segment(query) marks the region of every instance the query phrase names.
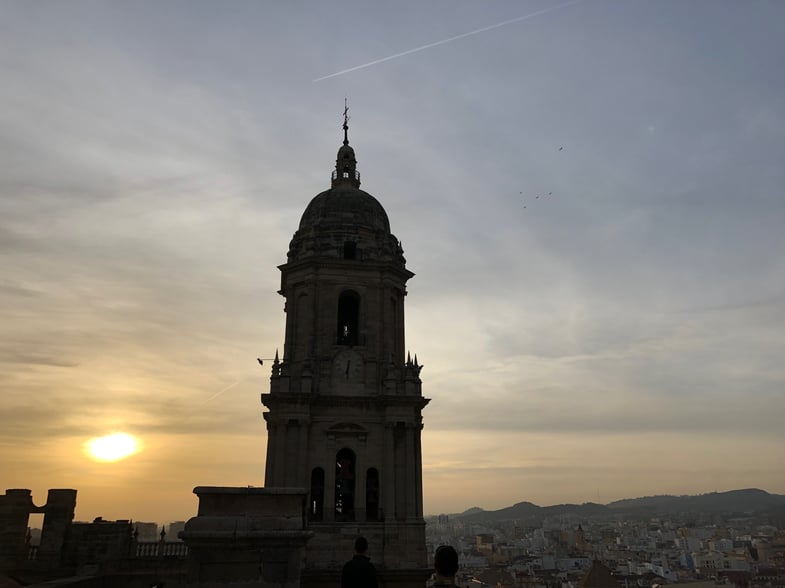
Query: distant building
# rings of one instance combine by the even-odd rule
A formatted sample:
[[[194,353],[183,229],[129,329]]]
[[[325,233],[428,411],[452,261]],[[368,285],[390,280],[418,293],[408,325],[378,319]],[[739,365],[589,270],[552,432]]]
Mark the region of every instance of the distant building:
[[[99,572],[116,571],[123,568],[124,562],[135,555],[134,527],[129,520],[107,521],[99,517],[90,523],[84,522],[74,522],[69,532],[69,538],[63,550],[63,565],[78,572],[88,566],[93,573]]]
[[[475,547],[478,553],[479,553],[491,560],[492,560],[494,552],[494,535],[487,533],[482,533],[475,535]]]
[[[166,525],[166,537],[168,541],[180,541],[179,537],[179,533],[184,529],[185,525],[185,521],[174,521]]]
[[[579,588],[619,588],[620,584],[618,577],[615,576],[610,568],[599,560],[594,560],[590,568],[582,578],[578,584]]]
[[[157,541],[159,538],[159,529],[157,524],[152,522],[133,522],[134,532],[138,541],[148,542]]]

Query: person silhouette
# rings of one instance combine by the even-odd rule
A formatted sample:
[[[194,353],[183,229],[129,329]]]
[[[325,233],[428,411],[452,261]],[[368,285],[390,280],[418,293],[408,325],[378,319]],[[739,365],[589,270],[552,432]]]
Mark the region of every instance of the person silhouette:
[[[345,563],[342,569],[341,578],[341,588],[378,588],[378,583],[376,569],[366,554],[368,547],[368,540],[360,535],[354,542],[354,554],[351,560]]]
[[[456,586],[455,582],[455,578],[459,565],[459,559],[456,551],[451,545],[442,545],[437,548],[434,554],[435,581],[434,586]]]

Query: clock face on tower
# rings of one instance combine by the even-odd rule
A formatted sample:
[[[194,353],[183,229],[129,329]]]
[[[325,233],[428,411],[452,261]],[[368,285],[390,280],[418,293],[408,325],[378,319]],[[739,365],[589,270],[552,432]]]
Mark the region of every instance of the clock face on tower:
[[[362,355],[354,350],[346,349],[338,352],[333,360],[332,375],[332,381],[337,386],[336,393],[341,394],[344,387],[342,383],[355,385],[363,383],[364,367],[364,363]]]

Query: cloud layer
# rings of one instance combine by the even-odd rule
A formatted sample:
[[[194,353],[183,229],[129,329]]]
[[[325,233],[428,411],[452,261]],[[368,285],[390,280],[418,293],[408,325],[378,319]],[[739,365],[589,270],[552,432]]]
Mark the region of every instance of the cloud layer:
[[[269,6],[238,2],[230,12],[197,2],[158,5],[78,2],[41,9],[30,3],[7,6],[0,43],[0,386],[0,469],[5,487],[31,487],[40,502],[48,487],[78,487],[80,518],[184,519],[196,510],[185,498],[195,484],[262,485],[266,437],[259,400],[270,374],[255,363],[282,346],[284,319],[277,267],[309,199],[327,186],[340,136],[340,113],[347,94],[363,186],[383,203],[416,277],[408,284],[407,341],[423,363],[424,393],[433,399],[424,416],[425,504],[428,512],[499,507],[525,499],[542,504],[757,486],[783,493],[781,421],[785,411],[782,322],[785,317],[785,171],[785,84],[778,73],[785,7],[775,3],[718,6],[710,1],[648,5],[609,1],[581,2],[519,22],[511,21],[551,6],[545,2],[457,2]],[[144,451],[119,464],[92,464],[81,451],[85,439],[123,429],[142,438]],[[315,79],[400,53],[399,58],[313,83]]]

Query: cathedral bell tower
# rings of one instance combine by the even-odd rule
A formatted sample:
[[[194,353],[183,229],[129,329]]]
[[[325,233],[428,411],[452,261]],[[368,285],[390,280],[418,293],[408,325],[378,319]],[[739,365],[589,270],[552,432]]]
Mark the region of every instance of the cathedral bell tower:
[[[373,196],[361,189],[355,153],[348,140],[348,117],[344,111],[344,144],[339,148],[330,188],[314,197],[307,206],[289,246],[287,262],[281,266],[281,295],[285,297],[286,327],[282,359],[275,353],[269,393],[262,395],[268,434],[265,487],[300,487],[308,490],[306,517],[314,538],[307,544],[302,586],[339,585],[341,565],[351,557],[354,537],[364,535],[370,543],[368,554],[378,569],[382,586],[423,586],[428,575],[422,500],[422,469],[421,446],[422,410],[430,400],[422,396],[419,363],[406,352],[404,318],[406,283],[414,274],[406,269],[402,246],[392,233],[385,209]]]

